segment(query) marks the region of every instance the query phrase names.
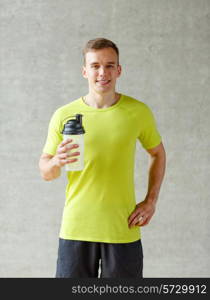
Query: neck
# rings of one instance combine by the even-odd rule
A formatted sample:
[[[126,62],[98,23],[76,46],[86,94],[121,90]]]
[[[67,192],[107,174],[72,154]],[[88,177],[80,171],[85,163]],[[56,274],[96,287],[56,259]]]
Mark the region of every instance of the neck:
[[[95,108],[106,108],[115,104],[119,99],[121,95],[115,92],[116,91],[112,91],[109,93],[103,94],[99,94],[94,92],[90,92],[85,96],[83,98],[86,104]]]

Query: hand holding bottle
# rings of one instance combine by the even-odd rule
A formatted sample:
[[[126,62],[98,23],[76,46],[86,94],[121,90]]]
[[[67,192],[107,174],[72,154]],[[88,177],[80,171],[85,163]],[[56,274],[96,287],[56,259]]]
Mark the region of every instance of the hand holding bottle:
[[[73,144],[73,139],[66,139],[59,144],[57,148],[57,152],[55,156],[53,158],[57,166],[62,167],[67,164],[76,162],[78,159],[74,156],[79,156],[80,154],[80,152],[71,152],[70,150],[80,147],[79,146],[78,144]]]

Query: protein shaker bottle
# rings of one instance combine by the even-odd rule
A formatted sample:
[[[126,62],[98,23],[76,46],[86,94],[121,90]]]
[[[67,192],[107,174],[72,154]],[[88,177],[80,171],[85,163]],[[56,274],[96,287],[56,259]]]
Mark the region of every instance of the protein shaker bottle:
[[[68,151],[69,155],[77,151],[81,153],[79,155],[74,157],[70,157],[70,159],[77,158],[77,161],[65,165],[66,172],[67,171],[79,171],[83,170],[84,166],[84,135],[85,131],[83,126],[82,125],[82,115],[80,114],[76,114],[76,119],[71,119],[67,121],[62,132],[64,141],[68,138],[72,138],[72,143],[74,144],[78,144],[79,146],[78,148],[74,148]]]

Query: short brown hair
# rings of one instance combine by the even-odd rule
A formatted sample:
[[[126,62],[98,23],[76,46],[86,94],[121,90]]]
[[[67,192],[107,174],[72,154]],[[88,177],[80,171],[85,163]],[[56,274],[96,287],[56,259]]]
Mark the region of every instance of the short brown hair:
[[[86,54],[86,53],[92,50],[102,49],[111,47],[112,48],[114,49],[117,54],[118,58],[118,65],[119,63],[119,50],[115,43],[110,40],[103,38],[98,38],[90,40],[86,43],[86,44],[82,52],[83,53],[84,61],[84,66],[86,62],[85,58]]]

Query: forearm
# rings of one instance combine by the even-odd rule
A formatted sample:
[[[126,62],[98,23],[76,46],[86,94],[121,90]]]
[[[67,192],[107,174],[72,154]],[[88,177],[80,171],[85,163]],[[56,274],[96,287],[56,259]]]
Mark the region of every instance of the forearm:
[[[61,173],[61,167],[58,166],[56,160],[53,158],[49,159],[40,159],[39,166],[40,171],[41,175],[44,180],[49,181],[55,179],[59,177]]]
[[[164,177],[166,164],[166,158],[165,151],[162,151],[164,152],[160,155],[155,155],[151,157],[150,162],[149,168],[148,183],[148,189],[146,197],[147,200],[148,198],[148,202],[151,202],[156,203],[157,201],[160,190],[161,185]]]
[[[150,155],[150,162],[148,176],[148,189],[147,194],[144,201],[138,203],[134,211],[129,217],[128,223],[130,228],[135,225],[144,226],[148,224],[154,213],[156,204],[163,179],[165,171],[166,161],[166,156],[164,148],[161,142],[159,145],[151,149],[147,149],[147,151]]]

